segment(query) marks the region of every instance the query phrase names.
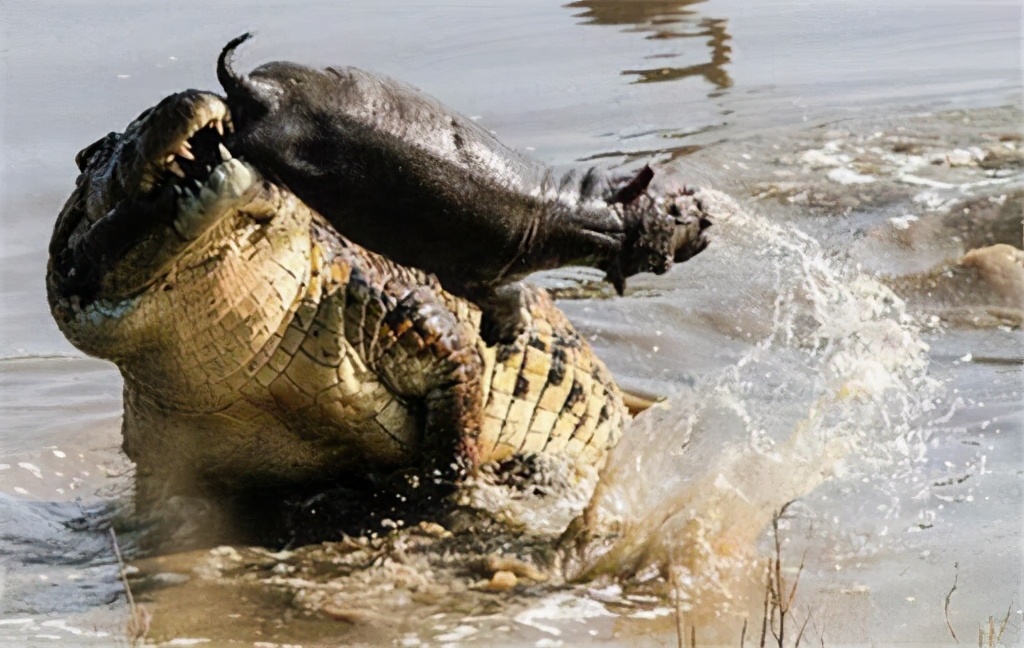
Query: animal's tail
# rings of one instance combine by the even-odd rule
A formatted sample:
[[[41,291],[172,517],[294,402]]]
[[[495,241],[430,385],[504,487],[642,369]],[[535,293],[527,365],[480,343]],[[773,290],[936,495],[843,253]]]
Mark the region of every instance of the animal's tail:
[[[246,76],[236,74],[233,65],[233,57],[235,49],[240,45],[254,36],[253,32],[247,32],[228,42],[222,50],[218,58],[217,67],[217,77],[228,98],[228,103],[234,113],[251,111],[251,117],[257,117],[268,111],[272,105],[272,98],[268,96],[266,91],[255,84]]]

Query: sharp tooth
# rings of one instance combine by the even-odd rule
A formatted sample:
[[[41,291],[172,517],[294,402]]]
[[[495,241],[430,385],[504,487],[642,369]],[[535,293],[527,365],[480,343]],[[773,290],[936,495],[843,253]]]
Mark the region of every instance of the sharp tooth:
[[[177,185],[173,185],[174,190],[177,195],[179,196],[183,196],[184,192],[183,188]]]
[[[204,187],[200,193],[200,199],[207,203],[213,202],[217,197],[217,193],[210,188]]]
[[[212,165],[206,165],[205,169],[208,174],[212,172]]]
[[[192,161],[196,160],[190,149],[188,142],[184,142],[179,148],[176,152],[176,155],[183,158]]]
[[[231,160],[232,156],[228,149],[224,146],[223,142],[217,145],[221,156],[223,161]]]
[[[174,158],[175,158],[174,154],[168,154],[164,159],[163,161],[165,165],[168,165],[174,162]]]
[[[223,137],[224,133],[224,124],[218,119],[214,119],[212,123],[216,129],[219,135]]]
[[[184,179],[186,177],[184,172],[177,161],[175,160],[168,165],[168,170],[172,173],[180,178]]]

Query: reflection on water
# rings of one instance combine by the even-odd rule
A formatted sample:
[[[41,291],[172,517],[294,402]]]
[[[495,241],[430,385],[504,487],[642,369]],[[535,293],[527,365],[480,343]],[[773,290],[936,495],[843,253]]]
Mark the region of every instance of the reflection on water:
[[[702,77],[717,89],[708,96],[715,97],[734,84],[725,68],[731,61],[730,35],[727,30],[728,20],[703,16],[689,6],[701,3],[706,0],[656,0],[637,2],[626,0],[582,0],[565,5],[570,8],[584,8],[575,17],[584,19],[582,24],[609,25],[629,25],[628,32],[646,33],[649,40],[706,39],[710,52],[710,61],[678,67],[660,66],[644,69],[626,69],[621,74],[636,77],[635,83],[647,83],[678,80],[690,77]],[[680,53],[673,51],[648,56],[647,59],[663,59],[679,57]]]
[[[578,162],[589,162],[601,160],[618,159],[628,164],[634,162],[656,160],[661,163],[666,164],[695,153],[704,148],[701,144],[687,144],[677,145],[660,145],[656,147],[633,150],[623,150],[618,148],[608,151],[603,151],[578,158]],[[622,141],[655,135],[662,140],[684,140],[696,134],[714,131],[715,127],[709,126],[695,131],[673,132],[645,132],[629,137],[621,137]]]

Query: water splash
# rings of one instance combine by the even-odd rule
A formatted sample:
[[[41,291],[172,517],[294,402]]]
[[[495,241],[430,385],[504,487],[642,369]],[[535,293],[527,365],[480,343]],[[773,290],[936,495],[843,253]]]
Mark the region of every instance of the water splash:
[[[685,600],[729,602],[757,578],[756,543],[778,509],[835,476],[869,475],[884,466],[888,475],[910,473],[923,458],[927,433],[913,423],[931,408],[940,384],[928,376],[927,345],[922,341],[920,327],[897,296],[885,286],[827,256],[816,241],[793,226],[774,223],[745,211],[725,196],[709,191],[700,196],[711,213],[728,215],[716,221],[716,265],[710,284],[748,286],[768,276],[774,294],[769,332],[751,344],[736,363],[635,420],[611,456],[587,510],[568,533],[577,549],[566,563],[570,578],[587,579],[608,575],[638,582],[658,578],[672,582]]]

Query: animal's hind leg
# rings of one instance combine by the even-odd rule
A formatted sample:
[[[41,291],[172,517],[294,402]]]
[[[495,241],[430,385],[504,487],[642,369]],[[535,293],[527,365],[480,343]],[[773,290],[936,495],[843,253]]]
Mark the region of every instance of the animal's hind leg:
[[[530,319],[524,285],[521,281],[499,286],[482,288],[472,291],[471,299],[481,310],[480,334],[487,345],[511,344],[525,331]]]

